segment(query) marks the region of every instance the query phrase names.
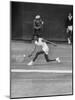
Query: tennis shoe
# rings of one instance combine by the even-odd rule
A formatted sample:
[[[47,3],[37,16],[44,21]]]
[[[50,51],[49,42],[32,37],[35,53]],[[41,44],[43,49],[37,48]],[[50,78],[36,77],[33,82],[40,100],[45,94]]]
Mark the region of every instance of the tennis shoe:
[[[61,62],[58,56],[56,59],[56,60],[59,64]]]
[[[30,66],[33,65],[33,61],[31,61],[26,65]]]

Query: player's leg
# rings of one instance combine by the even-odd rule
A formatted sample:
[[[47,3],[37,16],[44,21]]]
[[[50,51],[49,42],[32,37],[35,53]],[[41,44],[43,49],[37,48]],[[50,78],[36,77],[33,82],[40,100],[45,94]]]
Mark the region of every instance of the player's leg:
[[[39,55],[45,53],[42,51],[39,52],[38,51],[33,59],[33,61],[35,61]]]
[[[56,61],[60,63],[60,61],[59,57],[58,57],[54,59],[49,59],[48,54],[44,53],[45,58],[47,62],[54,61]]]
[[[69,31],[68,34],[68,44],[71,44],[71,31]]]
[[[70,31],[70,44],[72,44],[73,40],[73,33],[74,32]]]
[[[38,52],[37,52],[34,58],[32,58],[34,59],[30,61],[27,65],[33,65],[33,64],[39,55],[45,53],[42,51]]]
[[[70,38],[70,31],[68,26],[66,30],[67,34],[67,41],[69,45],[71,43]]]
[[[56,61],[56,59],[50,60],[47,54],[44,53],[45,58],[47,62],[52,61]]]

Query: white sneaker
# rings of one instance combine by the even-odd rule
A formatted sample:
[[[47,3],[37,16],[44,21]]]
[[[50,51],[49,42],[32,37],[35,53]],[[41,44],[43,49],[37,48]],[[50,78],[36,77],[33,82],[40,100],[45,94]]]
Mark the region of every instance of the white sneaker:
[[[31,61],[26,65],[30,65],[28,66],[33,65],[33,61]]]
[[[59,64],[61,62],[58,56],[56,59],[56,60]]]

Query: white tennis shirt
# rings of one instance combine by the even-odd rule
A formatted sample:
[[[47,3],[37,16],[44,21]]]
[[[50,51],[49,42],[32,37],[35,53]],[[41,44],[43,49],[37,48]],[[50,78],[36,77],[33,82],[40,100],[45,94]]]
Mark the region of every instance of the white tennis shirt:
[[[41,46],[43,51],[47,54],[48,54],[49,50],[49,48],[47,44],[46,45],[46,41],[45,43],[42,38],[39,38],[38,41],[36,39],[35,43],[36,45]]]

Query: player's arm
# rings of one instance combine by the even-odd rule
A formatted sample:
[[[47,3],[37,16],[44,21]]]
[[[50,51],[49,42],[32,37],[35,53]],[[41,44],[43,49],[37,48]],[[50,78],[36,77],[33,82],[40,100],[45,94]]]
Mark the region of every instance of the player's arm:
[[[43,39],[43,41],[51,44],[55,46],[58,46],[56,44],[52,42],[45,39]]]

